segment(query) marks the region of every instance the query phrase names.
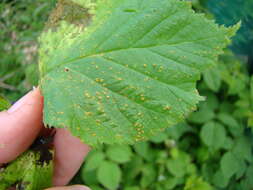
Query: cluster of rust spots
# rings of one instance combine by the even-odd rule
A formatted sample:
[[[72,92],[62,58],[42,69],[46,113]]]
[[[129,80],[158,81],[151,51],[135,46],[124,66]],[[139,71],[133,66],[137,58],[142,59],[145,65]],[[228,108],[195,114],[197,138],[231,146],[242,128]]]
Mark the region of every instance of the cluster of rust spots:
[[[145,131],[144,132],[144,127],[141,123],[137,122],[136,123],[135,121],[134,126],[137,132],[137,136],[136,134],[135,139],[136,143],[137,141],[141,141],[145,139],[144,135]]]
[[[146,99],[144,95],[142,93],[140,96],[141,101],[145,101]]]

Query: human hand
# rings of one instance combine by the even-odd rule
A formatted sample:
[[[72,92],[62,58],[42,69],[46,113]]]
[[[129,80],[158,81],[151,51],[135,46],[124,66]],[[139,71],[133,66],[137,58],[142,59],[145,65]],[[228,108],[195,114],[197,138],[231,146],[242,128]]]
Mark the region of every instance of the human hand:
[[[7,111],[0,112],[0,164],[7,163],[13,160],[27,149],[33,142],[40,133],[45,130],[42,123],[43,103],[43,98],[40,93],[39,89],[35,89],[27,94],[17,102]],[[79,169],[82,163],[84,158],[89,151],[89,147],[81,142],[78,138],[74,137],[65,129],[56,129],[56,133],[53,142],[55,150],[54,165],[53,186],[61,186],[66,185]],[[52,190],[68,190],[72,189],[75,190],[88,189],[83,186],[73,186],[71,187],[60,187],[49,189]]]

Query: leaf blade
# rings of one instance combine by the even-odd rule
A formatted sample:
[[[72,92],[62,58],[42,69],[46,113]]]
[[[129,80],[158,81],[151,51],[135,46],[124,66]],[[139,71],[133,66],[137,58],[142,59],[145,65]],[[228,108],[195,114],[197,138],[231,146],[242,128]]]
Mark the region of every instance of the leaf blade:
[[[196,83],[200,76],[200,72],[205,68],[215,64],[217,56],[228,42],[228,38],[235,29],[220,28],[212,22],[193,12],[187,3],[174,0],[168,1],[147,1],[144,6],[141,0],[135,1],[123,1],[107,0],[108,5],[103,5],[102,10],[93,18],[93,22],[84,33],[79,35],[71,47],[56,52],[50,61],[40,63],[41,73],[41,85],[44,97],[44,121],[48,126],[64,127],[68,126],[73,134],[79,137],[88,144],[93,145],[100,143],[118,144],[125,143],[132,144],[137,141],[144,140],[164,129],[183,120],[192,110],[196,109],[196,104],[202,99],[195,89]],[[134,11],[125,11],[130,9]]]

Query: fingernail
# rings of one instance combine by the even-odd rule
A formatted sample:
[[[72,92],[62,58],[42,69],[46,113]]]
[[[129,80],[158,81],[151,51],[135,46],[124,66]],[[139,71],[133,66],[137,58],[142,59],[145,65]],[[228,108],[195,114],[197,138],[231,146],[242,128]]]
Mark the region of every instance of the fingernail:
[[[11,113],[12,113],[16,111],[22,107],[23,105],[28,104],[33,104],[35,103],[33,98],[31,98],[32,94],[35,92],[36,88],[35,88],[20,99],[6,112]]]
[[[70,190],[91,190],[91,189],[85,186],[77,185],[73,185],[75,186],[71,186]]]

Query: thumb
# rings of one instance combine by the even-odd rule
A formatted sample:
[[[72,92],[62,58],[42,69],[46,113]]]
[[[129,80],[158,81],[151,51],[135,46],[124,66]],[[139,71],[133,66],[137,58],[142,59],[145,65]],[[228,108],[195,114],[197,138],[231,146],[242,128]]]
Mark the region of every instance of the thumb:
[[[45,190],[90,190],[88,187],[79,185],[76,185],[72,186],[60,187],[56,187],[47,189]]]
[[[4,112],[0,112],[0,163],[5,163],[9,162],[13,160],[20,154],[26,150],[32,143],[40,131],[42,127],[42,119],[43,99],[40,93],[39,89],[35,89],[27,94],[12,106],[9,110]]]

